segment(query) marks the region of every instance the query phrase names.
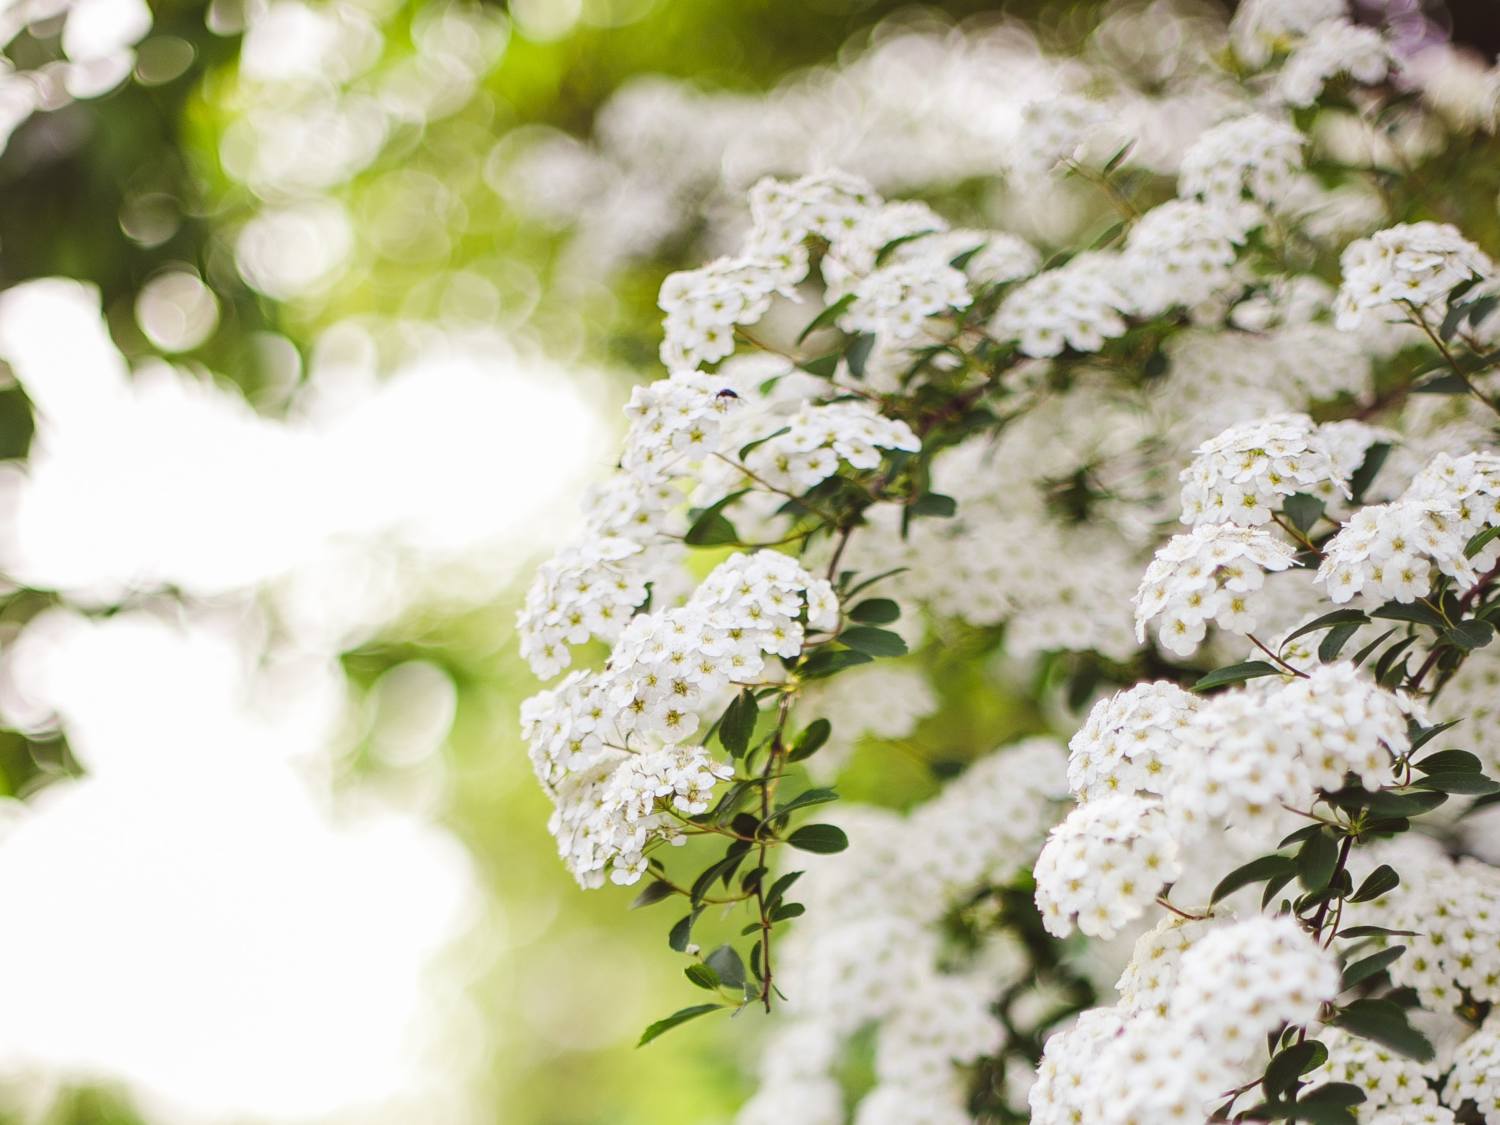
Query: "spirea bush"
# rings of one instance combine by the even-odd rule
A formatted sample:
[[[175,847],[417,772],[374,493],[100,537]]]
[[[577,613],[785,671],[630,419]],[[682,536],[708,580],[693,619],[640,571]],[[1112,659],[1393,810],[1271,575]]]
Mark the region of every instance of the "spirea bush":
[[[1500,781],[1500,447],[1500,275],[1479,239],[1495,247],[1500,81],[1409,66],[1376,29],[1351,23],[1341,0],[1250,0],[1227,28],[1194,24],[1196,61],[1150,104],[1186,99],[1174,172],[1135,161],[1131,120],[1155,121],[1123,73],[1086,54],[1075,94],[1018,107],[1026,150],[1009,160],[1018,183],[1087,185],[1108,216],[1057,245],[951,224],[927,203],[885,199],[859,177],[831,171],[755,184],[732,252],[662,283],[664,377],[635,388],[617,468],[588,495],[582,535],[539,570],[518,621],[522,652],[548,686],[526,704],[522,722],[563,861],[582,886],[640,884],[637,906],[674,903],[667,940],[700,997],[644,1031],[643,1043],[690,1019],[754,1006],[776,1014],[742,1125],[1014,1122],[1144,1125],[1205,1121],[1500,1122]],[[834,805],[836,779],[857,738],[902,740],[949,698],[929,677],[958,645],[1000,691],[1032,700],[1049,729],[997,749],[978,745],[936,796],[904,811]],[[694,935],[727,922],[730,939],[704,949]],[[848,1082],[853,1057],[866,1059],[874,1082]]]

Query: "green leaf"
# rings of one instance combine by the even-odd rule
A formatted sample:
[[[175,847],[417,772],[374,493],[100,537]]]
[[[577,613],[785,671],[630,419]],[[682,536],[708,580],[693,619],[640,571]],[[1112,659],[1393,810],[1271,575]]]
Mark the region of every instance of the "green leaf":
[[[773,907],[778,904],[786,892],[804,872],[796,871],[781,876],[773,884],[765,898],[765,902],[768,907]]]
[[[1440,793],[1481,796],[1500,792],[1500,783],[1481,774],[1456,771],[1431,773],[1414,782],[1414,788]]]
[[[1199,692],[1259,677],[1279,674],[1279,670],[1268,662],[1255,660],[1219,668],[1207,674],[1194,683],[1191,690]]]
[[[1493,638],[1494,628],[1489,622],[1475,619],[1458,622],[1444,633],[1444,639],[1466,651],[1486,646]]]
[[[1363,664],[1368,657],[1388,638],[1395,633],[1395,628],[1386,631],[1359,651],[1353,659],[1353,663],[1357,667]]]
[[[1318,648],[1318,658],[1323,664],[1334,662],[1345,645],[1363,625],[1359,623],[1349,622],[1334,626],[1321,641]]]
[[[1371,794],[1367,803],[1372,812],[1379,816],[1394,817],[1408,817],[1421,815],[1434,809],[1448,800],[1442,792],[1407,790],[1400,792],[1383,791]]]
[[[1415,751],[1442,732],[1460,723],[1463,719],[1454,719],[1423,728],[1414,723],[1408,725],[1413,731],[1411,739],[1411,753]]]
[[[829,824],[812,824],[801,827],[787,837],[786,842],[793,847],[806,851],[819,854],[831,854],[841,852],[849,846],[846,834],[836,826]]]
[[[1332,835],[1326,831],[1319,831],[1308,838],[1303,844],[1296,857],[1298,879],[1306,889],[1312,892],[1321,891],[1330,884],[1337,863],[1339,848]]]
[[[761,445],[778,437],[790,432],[790,427],[784,426],[765,436],[754,440],[742,446],[738,452],[738,459],[742,462],[749,453]]]
[[[907,645],[900,635],[892,631],[866,626],[860,626],[848,629],[838,635],[837,639],[843,644],[854,650],[874,656],[896,656],[905,655],[908,651]]]
[[[684,541],[691,546],[712,546],[734,544],[740,543],[739,533],[731,521],[714,507],[700,514],[694,521],[684,536]]]
[[[825,788],[814,788],[803,792],[791,800],[777,807],[774,816],[782,816],[796,810],[838,800],[838,795],[834,790]]]
[[[1353,624],[1357,627],[1368,622],[1369,618],[1360,610],[1346,608],[1327,613],[1300,627],[1288,635],[1282,642],[1280,647],[1283,652],[1290,642],[1310,633],[1344,624]]]
[[[800,368],[808,373],[820,378],[831,379],[836,373],[840,356],[839,352],[833,352],[804,361],[799,364]]]
[[[1391,601],[1370,612],[1373,617],[1425,625],[1437,629],[1445,629],[1447,624],[1441,616],[1429,607],[1418,602],[1404,603]]]
[[[646,886],[635,898],[630,905],[630,909],[635,909],[651,905],[672,896],[675,892],[673,887],[669,884],[661,881],[654,881]]]
[[[1472,537],[1467,544],[1464,552],[1466,557],[1472,558],[1479,554],[1486,546],[1500,535],[1500,524],[1496,524],[1481,531]]]
[[[673,951],[681,953],[685,952],[690,941],[692,928],[702,911],[702,907],[697,907],[689,914],[680,919],[672,928],[669,934],[669,946]]]
[[[831,723],[826,718],[819,718],[810,723],[797,737],[793,743],[787,759],[790,762],[800,761],[812,755],[826,743],[831,733]]]
[[[725,750],[733,757],[738,758],[745,754],[756,725],[758,714],[758,703],[752,690],[747,688],[741,690],[729,704],[718,723],[718,738]]]
[[[777,906],[771,913],[770,917],[773,922],[788,920],[802,915],[805,911],[805,906],[800,903],[784,903]]]
[[[636,1047],[644,1046],[666,1032],[684,1023],[727,1006],[720,1004],[703,1004],[682,1009],[663,1019],[652,1024],[645,1029]]]
[[[844,295],[832,304],[826,307],[805,327],[797,338],[796,343],[800,346],[808,336],[819,329],[832,325],[848,308],[854,300],[853,292]]]
[[[847,613],[850,619],[868,624],[879,625],[892,623],[900,617],[901,611],[898,603],[891,599],[877,598],[867,600],[856,605]]]
[[[1406,946],[1396,945],[1346,965],[1342,973],[1341,988],[1346,990],[1383,971],[1402,956],[1406,950]]]
[[[842,591],[842,599],[849,599],[859,592],[886,578],[892,577],[906,571],[909,567],[896,567],[876,574]],[[844,578],[850,575],[854,572],[845,572]]]
[[[851,374],[858,379],[864,378],[866,364],[876,342],[875,335],[867,333],[862,333],[855,336],[846,350],[845,357]]]
[[[1262,881],[1283,873],[1294,873],[1297,865],[1292,858],[1278,855],[1267,855],[1251,861],[1232,871],[1222,879],[1214,889],[1209,904],[1214,904],[1243,887]]]
[[[1324,502],[1319,498],[1303,493],[1297,493],[1286,498],[1281,509],[1297,530],[1306,533],[1318,520],[1324,512]]]
[[[1266,1069],[1263,1086],[1266,1094],[1277,1099],[1288,1092],[1300,1076],[1320,1066],[1329,1057],[1326,1047],[1315,1038],[1290,1045],[1273,1057]]]
[[[1339,939],[1361,939],[1374,936],[1420,936],[1414,931],[1400,930],[1383,927],[1376,925],[1361,925],[1346,928],[1340,931],[1338,935]]]
[[[1377,899],[1399,885],[1400,881],[1398,873],[1389,865],[1381,864],[1364,879],[1355,893],[1349,897],[1348,902],[1357,903]]]
[[[1325,1083],[1305,1092],[1298,1102],[1299,1111],[1313,1105],[1348,1108],[1366,1102],[1367,1096],[1363,1089],[1351,1083]]]
[[[866,653],[853,650],[824,649],[810,655],[797,671],[802,679],[814,679],[825,678],[851,667],[872,662],[874,657]]]
[[[718,947],[705,958],[705,963],[727,987],[734,989],[743,988],[746,978],[745,966],[739,954],[732,946],[726,944]]]
[[[952,518],[957,512],[957,502],[952,496],[929,492],[916,499],[907,509],[912,517]]]
[[[1431,1061],[1435,1054],[1433,1047],[1424,1035],[1410,1025],[1404,1011],[1387,1000],[1362,997],[1335,1013],[1332,1023],[1355,1034],[1382,1044],[1421,1062]]]
[[[1468,381],[1456,372],[1450,372],[1433,376],[1413,386],[1410,393],[1419,394],[1458,395],[1468,393],[1470,389]]]
[[[1415,768],[1425,773],[1446,772],[1482,772],[1483,768],[1481,760],[1475,755],[1467,751],[1456,749],[1448,749],[1431,754],[1414,764]]]
[[[1391,443],[1379,442],[1368,447],[1363,461],[1351,478],[1350,485],[1353,504],[1358,505],[1362,503],[1365,494],[1379,472],[1391,450]]]
[[[684,974],[688,980],[698,987],[711,991],[716,990],[719,984],[719,978],[712,968],[704,964],[696,963],[684,969]]]

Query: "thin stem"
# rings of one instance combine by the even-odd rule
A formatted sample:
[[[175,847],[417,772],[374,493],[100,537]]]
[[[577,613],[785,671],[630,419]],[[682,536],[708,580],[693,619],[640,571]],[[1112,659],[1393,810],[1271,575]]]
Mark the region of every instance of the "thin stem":
[[[1453,372],[1461,379],[1468,390],[1476,399],[1493,412],[1500,414],[1500,406],[1484,395],[1474,384],[1467,373],[1461,367],[1446,344],[1414,307],[1407,303],[1410,313],[1409,318],[1420,327],[1440,353]]]
[[[771,804],[779,774],[777,767],[784,752],[783,736],[788,719],[791,697],[789,693],[781,697],[778,707],[777,724],[772,736],[765,766],[762,770],[760,792],[760,817],[762,829],[770,816]],[[758,910],[761,938],[761,989],[760,998],[766,1012],[770,1013],[773,984],[772,935],[773,923],[767,908],[764,874],[756,880],[754,895]],[[763,838],[758,841],[758,854],[757,867],[765,869],[768,841]]]
[[[1252,634],[1247,634],[1248,638],[1264,653],[1273,661],[1295,677],[1302,678],[1308,678],[1307,674],[1289,663],[1278,655]]]

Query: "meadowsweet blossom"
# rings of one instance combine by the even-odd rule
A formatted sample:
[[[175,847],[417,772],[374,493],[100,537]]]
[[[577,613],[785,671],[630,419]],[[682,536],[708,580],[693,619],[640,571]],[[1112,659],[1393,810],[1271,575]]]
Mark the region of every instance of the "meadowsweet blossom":
[[[1016,340],[1023,354],[1041,357],[1057,356],[1067,347],[1082,352],[1098,351],[1107,339],[1123,335],[1127,327],[1122,314],[1133,308],[1133,301],[1122,286],[1118,259],[1102,251],[1079,255],[1060,267],[1042,273],[1021,284],[1003,300],[989,328],[999,339]]]
[[[1286,198],[1303,166],[1304,135],[1289,123],[1258,112],[1225,121],[1202,132],[1184,154],[1179,175],[1179,192],[1185,197],[1199,197],[1217,207],[1234,208],[1245,198],[1271,208]]]
[[[1169,682],[1142,683],[1095,703],[1083,727],[1069,740],[1069,787],[1080,802],[1113,793],[1164,793],[1171,777],[1171,763],[1184,729],[1200,706],[1200,699]]]
[[[1285,498],[1300,492],[1311,493],[1324,484],[1337,482],[1336,469],[1317,427],[1306,415],[1282,414],[1231,427],[1199,447],[1194,460],[1182,474],[1182,522],[1189,524],[1226,523],[1256,526],[1269,522]]]
[[[1288,544],[1261,530],[1226,524],[1202,524],[1188,534],[1175,536],[1159,551],[1146,571],[1134,600],[1137,638],[1144,639],[1147,622],[1161,618],[1156,631],[1162,646],[1183,656],[1192,653],[1203,639],[1210,622],[1230,631],[1246,633],[1254,628],[1252,595],[1264,585],[1265,572],[1285,570],[1294,564],[1294,552]]]
[[[1394,226],[1347,245],[1340,259],[1342,278],[1335,304],[1338,328],[1351,332],[1367,324],[1385,321],[1405,321],[1412,312],[1427,319],[1440,318],[1447,295],[1462,282],[1494,274],[1492,260],[1450,224],[1425,221]]]

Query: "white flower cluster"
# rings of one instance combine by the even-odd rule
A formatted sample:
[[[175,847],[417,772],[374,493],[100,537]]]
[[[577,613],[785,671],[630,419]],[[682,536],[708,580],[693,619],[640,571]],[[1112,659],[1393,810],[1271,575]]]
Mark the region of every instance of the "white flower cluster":
[[[1307,1024],[1338,991],[1339,973],[1336,959],[1288,918],[1252,917],[1233,924],[1203,926],[1176,964],[1176,981],[1166,986],[1165,1014],[1159,1014],[1160,999],[1135,1007],[1099,1008],[1084,1013],[1074,1027],[1047,1039],[1038,1078],[1030,1093],[1033,1125],[1068,1125],[1081,1121],[1106,1125],[1161,1125],[1172,1122],[1203,1122],[1228,1090],[1245,1080],[1257,1050],[1263,1050],[1264,1036],[1285,1024]],[[1147,957],[1156,954],[1156,943],[1137,946]]]
[[[1223,122],[1204,131],[1184,154],[1179,174],[1179,192],[1185,197],[1196,196],[1225,209],[1234,207],[1245,198],[1272,208],[1287,198],[1303,168],[1304,135],[1291,124],[1259,113],[1252,113]]]
[[[1047,930],[1061,938],[1076,928],[1092,937],[1111,938],[1128,922],[1138,917],[1164,886],[1180,874],[1177,845],[1159,800],[1117,793],[1082,804],[1052,831],[1035,865],[1036,901]]]
[[[793,558],[772,551],[733,555],[712,572],[684,606],[634,616],[622,632],[602,672],[575,672],[554,689],[539,693],[522,706],[522,726],[537,774],[557,805],[550,825],[564,860],[583,886],[599,886],[607,873],[617,883],[635,882],[645,870],[647,846],[657,840],[680,841],[676,812],[689,815],[705,811],[713,786],[733,772],[710,758],[704,748],[683,745],[697,730],[704,712],[725,704],[735,681],[753,682],[763,674],[768,654],[791,658],[801,651],[807,631],[836,628],[839,609],[830,584],[809,575]]]
[[[639,564],[640,545],[626,539],[614,537],[586,541],[562,551],[540,568],[517,619],[521,653],[536,674],[547,679],[571,664],[571,648],[595,637],[611,642],[619,636],[634,610],[647,597],[646,576]]]
[[[1458,1109],[1471,1102],[1486,1125],[1500,1121],[1500,1019],[1492,1014],[1478,1031],[1459,1046],[1454,1057],[1454,1065],[1443,1090],[1443,1100],[1451,1109]]]
[[[1328,1050],[1328,1058],[1323,1065],[1308,1074],[1306,1080],[1313,1089],[1325,1082],[1349,1083],[1358,1087],[1365,1093],[1366,1101],[1361,1104],[1361,1114],[1378,1115],[1411,1107],[1440,1108],[1435,1085],[1442,1071],[1433,1063],[1421,1063],[1377,1043],[1334,1028],[1320,1033],[1320,1040]]]
[[[1500,869],[1470,857],[1455,862],[1440,854],[1404,847],[1392,861],[1403,876],[1399,886],[1367,908],[1363,904],[1355,917],[1361,922],[1379,917],[1379,924],[1394,929],[1415,931],[1415,935],[1398,939],[1408,950],[1389,969],[1394,985],[1414,987],[1426,1008],[1439,1012],[1451,1011],[1463,1001],[1463,993],[1482,1004],[1500,1002]]]
[[[1101,251],[1081,254],[1057,268],[1042,273],[1025,282],[1006,296],[990,323],[990,331],[997,339],[1017,341],[1021,353],[1036,357],[1055,357],[1069,347],[1078,352],[1097,352],[1107,340],[1124,334],[1127,327],[1123,314],[1135,306],[1122,284],[1119,257]]]
[[[1313,493],[1322,485],[1339,481],[1334,461],[1322,439],[1320,428],[1305,414],[1279,414],[1231,427],[1197,448],[1195,459],[1182,474],[1182,522],[1187,524],[1224,523],[1257,526],[1269,522],[1285,498],[1297,493]]]
[[[1125,291],[1130,294],[1132,312],[1154,317],[1176,306],[1192,308],[1224,293],[1235,281],[1233,269],[1237,255],[1236,244],[1244,242],[1246,224],[1237,210],[1184,198],[1166,202],[1146,213],[1130,229],[1120,267]]]
[[[1340,256],[1342,279],[1335,305],[1338,328],[1351,332],[1374,322],[1407,320],[1413,313],[1431,322],[1440,319],[1448,294],[1463,281],[1494,275],[1494,266],[1489,258],[1450,224],[1425,221],[1395,226],[1349,244]]]
[[[786,422],[786,432],[770,438],[745,454],[744,465],[753,482],[757,479],[776,489],[800,494],[834,475],[841,460],[860,470],[878,468],[882,458],[881,449],[917,451],[921,444],[906,422],[884,417],[864,402],[841,402],[802,408]]]
[[[1185,730],[1203,701],[1168,681],[1142,683],[1099,701],[1091,710],[1083,727],[1071,738],[1068,770],[1071,792],[1081,802],[1112,793],[1164,793],[1171,762]]]
[[[1035,738],[989,754],[908,816],[853,806],[837,814],[852,844],[843,854],[797,860],[809,868],[796,887],[809,908],[802,925],[778,951],[777,976],[795,1019],[775,1032],[761,1061],[762,1089],[740,1113],[739,1125],[775,1120],[820,1121],[819,1110],[799,1108],[799,1092],[806,1092],[810,1107],[822,1107],[844,1042],[863,1026],[875,1023],[875,1088],[860,1101],[855,1120],[876,1122],[965,1121],[961,1068],[1001,1050],[1005,1032],[993,1009],[1002,992],[1024,979],[1028,962],[1019,951],[994,940],[965,958],[943,949],[940,925],[945,914],[989,882],[1003,884],[1032,862],[1063,786],[1061,748],[1051,740]]]
[[[1289,544],[1258,528],[1224,524],[1198,524],[1190,533],[1174,536],[1152,559],[1134,599],[1137,638],[1144,640],[1147,623],[1160,617],[1156,633],[1162,646],[1173,653],[1189,655],[1200,645],[1211,622],[1231,632],[1248,633],[1256,626],[1251,597],[1264,585],[1266,572],[1282,571],[1294,565],[1295,553]]]
[[[1324,547],[1324,559],[1317,574],[1334,603],[1343,603],[1360,594],[1411,603],[1428,592],[1437,573],[1454,578],[1464,588],[1478,580],[1474,562],[1465,553],[1471,537],[1500,521],[1500,457],[1489,453],[1472,453],[1456,458],[1441,452],[1415,478],[1397,502],[1362,507]],[[1498,555],[1493,544],[1477,557],[1488,568]]]
[[[1231,40],[1239,57],[1251,66],[1264,67],[1275,53],[1287,51],[1332,22],[1343,20],[1348,14],[1347,0],[1245,0],[1237,9],[1230,27]]]
[[[1276,96],[1287,105],[1299,107],[1309,106],[1317,99],[1331,79],[1346,74],[1354,81],[1366,85],[1377,83],[1386,78],[1391,64],[1391,52],[1379,30],[1335,19],[1322,24],[1295,49],[1282,67],[1275,88]]]

